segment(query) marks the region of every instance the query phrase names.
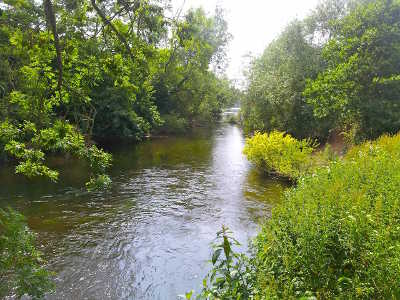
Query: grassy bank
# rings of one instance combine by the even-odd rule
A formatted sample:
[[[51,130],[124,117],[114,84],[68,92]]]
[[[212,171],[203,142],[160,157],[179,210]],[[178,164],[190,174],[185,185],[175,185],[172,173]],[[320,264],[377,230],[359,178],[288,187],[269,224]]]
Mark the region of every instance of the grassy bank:
[[[247,298],[266,299],[400,299],[400,134],[391,137],[385,135],[373,142],[368,142],[350,149],[344,157],[317,168],[307,175],[299,177],[296,186],[287,191],[281,204],[274,208],[271,218],[263,225],[262,230],[255,240],[253,257],[246,259],[246,266],[239,269],[240,278],[247,276],[246,282],[238,280],[235,284],[235,288],[227,287],[231,282],[232,275],[223,272],[219,284],[211,282],[209,290],[215,296],[221,296],[220,292],[224,290],[224,298],[247,299]],[[243,260],[237,260],[236,265],[243,264]],[[218,262],[213,266],[218,269]]]
[[[339,297],[345,299],[357,298],[378,299],[400,298],[400,217],[400,135],[392,137],[385,136],[374,142],[370,142],[354,148],[341,160],[319,169],[313,174],[300,179],[298,185],[287,193],[282,205],[276,207],[271,218],[264,226],[256,241],[257,284],[261,298],[294,298],[304,296],[315,296],[322,299]]]

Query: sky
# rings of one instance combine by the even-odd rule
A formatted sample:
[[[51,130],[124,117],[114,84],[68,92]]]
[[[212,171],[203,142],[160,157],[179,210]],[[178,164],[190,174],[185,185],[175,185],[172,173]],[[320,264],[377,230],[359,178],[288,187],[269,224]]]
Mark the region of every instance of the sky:
[[[217,4],[226,10],[226,18],[228,22],[229,30],[234,37],[229,46],[228,56],[230,63],[227,70],[228,76],[232,79],[243,79],[242,72],[247,60],[243,57],[248,54],[259,55],[272,40],[277,37],[286,25],[292,20],[296,18],[300,19],[307,15],[317,4],[319,0],[185,0],[172,0],[173,9],[176,10],[183,6],[184,11],[192,7],[203,7],[209,13],[213,12]]]

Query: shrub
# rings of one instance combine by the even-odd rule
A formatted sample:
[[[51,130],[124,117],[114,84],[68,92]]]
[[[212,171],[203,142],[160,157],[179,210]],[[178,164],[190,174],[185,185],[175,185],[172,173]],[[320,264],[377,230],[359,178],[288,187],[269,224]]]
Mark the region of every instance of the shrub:
[[[168,114],[163,116],[162,115],[163,121],[164,121],[163,126],[160,127],[158,131],[163,133],[170,134],[181,134],[187,132],[189,128],[189,125],[186,119],[175,114]]]
[[[35,239],[33,233],[28,230],[23,216],[11,209],[5,210],[0,209],[0,297],[7,296],[14,293],[18,297],[28,294],[34,299],[42,298],[45,293],[53,289],[53,284],[50,279],[50,274],[43,266],[44,263],[41,252],[37,251],[34,245]]]
[[[400,299],[400,201],[399,197],[400,185],[400,134],[393,137],[385,136],[374,142],[369,142],[351,149],[342,160],[333,162],[326,167],[321,167],[313,174],[301,178],[297,186],[286,193],[284,201],[273,210],[272,216],[264,226],[255,243],[258,295],[258,299],[287,299],[315,297],[321,299]]]
[[[311,165],[311,154],[317,145],[308,139],[297,140],[290,135],[282,132],[273,131],[270,133],[256,133],[253,137],[246,140],[246,144],[243,152],[251,162],[268,173],[275,173],[279,175],[296,179],[307,172]]]

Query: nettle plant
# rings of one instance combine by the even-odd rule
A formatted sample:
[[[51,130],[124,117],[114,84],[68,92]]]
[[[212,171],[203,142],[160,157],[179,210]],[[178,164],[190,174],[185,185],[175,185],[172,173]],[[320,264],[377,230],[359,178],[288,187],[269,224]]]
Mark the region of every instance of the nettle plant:
[[[255,267],[246,255],[235,250],[240,244],[233,236],[231,231],[223,225],[221,230],[217,232],[217,236],[212,246],[212,257],[210,261],[212,268],[203,280],[203,290],[196,297],[196,299],[252,299],[256,290],[254,285],[256,273]],[[193,290],[180,297],[188,299],[193,299]]]

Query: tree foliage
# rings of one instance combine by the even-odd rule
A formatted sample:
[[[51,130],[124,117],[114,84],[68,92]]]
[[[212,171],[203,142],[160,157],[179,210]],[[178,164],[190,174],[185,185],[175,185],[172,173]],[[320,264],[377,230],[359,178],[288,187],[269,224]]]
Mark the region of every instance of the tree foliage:
[[[318,137],[326,135],[326,126],[320,126],[313,114],[312,106],[307,103],[303,93],[307,78],[313,78],[323,69],[323,63],[320,56],[320,48],[312,44],[308,38],[308,34],[304,22],[294,21],[286,28],[282,34],[267,47],[262,55],[253,61],[247,75],[249,83],[246,93],[245,100],[242,105],[245,131],[250,132],[257,130],[268,131],[274,130],[285,131],[299,138],[310,137],[308,136]]]
[[[227,78],[219,74],[224,70],[226,62],[225,52],[230,36],[227,31],[227,26],[222,10],[217,8],[214,17],[207,17],[202,9],[190,10],[183,19],[173,23],[171,38],[168,42],[170,47],[164,51],[160,57],[161,71],[154,77],[155,95],[156,102],[162,115],[170,115],[187,120],[189,124],[213,122],[217,119],[222,108],[234,101],[234,88]]]
[[[59,173],[46,165],[46,155],[51,153],[72,155],[87,161],[92,170],[87,186],[92,187],[110,184],[110,179],[106,174],[106,169],[110,166],[111,157],[93,144],[110,140],[140,140],[160,127],[171,115],[186,124],[184,129],[202,121],[215,121],[223,106],[231,100],[233,88],[229,81],[216,71],[223,69],[225,58],[224,54],[230,37],[222,10],[217,9],[215,16],[208,16],[200,9],[188,11],[183,17],[169,18],[167,2],[156,0],[135,0],[129,2],[110,0],[100,2],[95,0],[59,1],[6,0],[0,7],[0,159],[17,162],[16,172],[29,176],[45,176],[56,182]]]
[[[309,81],[304,93],[309,103],[313,106],[315,115],[319,117],[333,116],[339,126],[357,126],[358,132],[361,137],[375,138],[384,132],[395,133],[400,127],[399,119],[400,111],[399,101],[400,97],[400,51],[400,2],[381,0],[358,6],[351,13],[339,21],[337,32],[323,49],[323,55],[327,63],[327,68],[313,81]]]
[[[274,130],[285,131],[298,138],[316,137],[325,140],[331,132],[354,131],[357,139],[374,138],[385,132],[393,133],[400,129],[399,116],[399,71],[400,61],[399,50],[400,33],[399,16],[399,1],[383,0],[374,1],[362,0],[327,0],[321,3],[305,20],[292,22],[265,50],[262,56],[254,59],[248,72],[248,85],[246,98],[243,105],[244,128],[249,132],[257,130],[267,131]]]

